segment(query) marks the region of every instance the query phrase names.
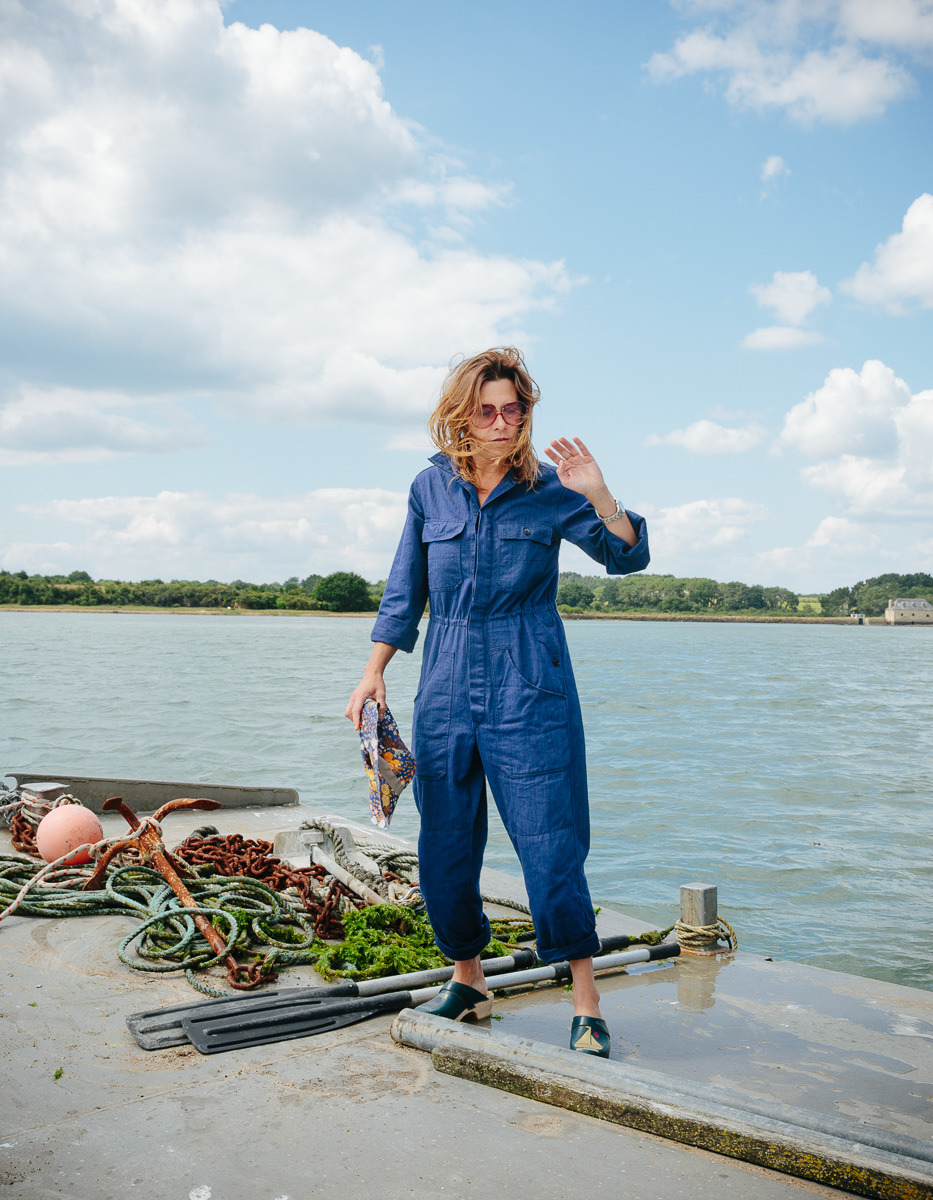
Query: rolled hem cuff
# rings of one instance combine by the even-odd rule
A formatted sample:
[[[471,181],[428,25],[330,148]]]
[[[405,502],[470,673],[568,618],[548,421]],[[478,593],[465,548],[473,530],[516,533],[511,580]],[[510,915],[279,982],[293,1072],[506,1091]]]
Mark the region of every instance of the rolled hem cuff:
[[[474,958],[488,945],[491,939],[491,931],[488,920],[484,915],[483,919],[484,927],[484,932],[479,938],[465,946],[455,947],[442,942],[435,934],[435,942],[439,950],[448,958],[454,961],[462,961]]]
[[[537,948],[537,954],[540,961],[545,964],[567,960],[572,960],[593,957],[599,953],[600,943],[598,936],[595,931],[579,942],[566,946],[550,949]]]
[[[407,653],[412,652],[418,640],[419,632],[416,624],[413,629],[405,623],[393,618],[381,616],[377,618],[371,634],[371,640],[389,644]]]

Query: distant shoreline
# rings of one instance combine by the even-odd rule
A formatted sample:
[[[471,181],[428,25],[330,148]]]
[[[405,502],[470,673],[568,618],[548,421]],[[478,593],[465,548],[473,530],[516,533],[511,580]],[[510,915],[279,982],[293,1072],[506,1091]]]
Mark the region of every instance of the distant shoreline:
[[[357,612],[329,612],[325,610],[276,609],[245,609],[144,606],[17,605],[0,605],[0,614],[10,612],[79,613],[145,615],[156,614],[237,617],[273,616],[278,617],[321,617],[325,618],[362,617],[375,618],[375,611]],[[560,613],[564,621],[653,621],[666,622],[804,624],[857,626],[859,621],[851,617],[824,617],[813,615],[802,616],[683,613],[632,612],[628,613]],[[864,624],[889,626],[883,617],[864,618]]]
[[[859,626],[858,618],[846,617],[798,616],[725,614],[687,613],[581,613],[577,614],[560,614],[565,621],[582,620],[617,620],[716,623],[778,623]],[[862,624],[876,624],[887,625],[884,617],[863,618]]]

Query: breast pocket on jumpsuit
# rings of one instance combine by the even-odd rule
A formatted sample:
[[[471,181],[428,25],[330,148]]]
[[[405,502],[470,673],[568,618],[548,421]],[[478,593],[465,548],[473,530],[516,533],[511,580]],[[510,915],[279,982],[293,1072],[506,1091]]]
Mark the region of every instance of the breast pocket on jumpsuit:
[[[530,590],[545,580],[556,563],[557,550],[552,526],[538,522],[501,522],[496,529],[495,560],[494,568],[495,584],[506,591],[523,591]]]
[[[466,524],[465,519],[452,520],[425,518],[422,531],[422,542],[427,546],[428,578],[429,591],[444,591],[459,587],[463,579],[463,534]]]

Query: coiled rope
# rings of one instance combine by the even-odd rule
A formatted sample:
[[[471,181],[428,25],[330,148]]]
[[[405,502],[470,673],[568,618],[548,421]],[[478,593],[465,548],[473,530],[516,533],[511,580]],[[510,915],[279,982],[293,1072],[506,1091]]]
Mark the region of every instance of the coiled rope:
[[[366,843],[364,849],[366,856],[377,863],[381,871],[407,878],[411,888],[404,898],[392,887],[392,882],[367,870],[358,860],[347,853],[345,842],[338,829],[321,818],[302,822],[301,829],[321,831],[330,840],[334,852],[333,856],[338,865],[374,891],[394,903],[415,908],[422,908],[424,901],[417,886],[419,862],[417,854],[385,843]],[[511,898],[504,898],[482,893],[483,902],[530,914],[530,908],[522,902]]]
[[[0,921],[13,912],[38,917],[67,917],[115,914],[135,916],[139,923],[120,942],[118,958],[132,969],[151,972],[182,972],[195,989],[209,996],[227,995],[194,975],[221,962],[227,954],[248,955],[267,974],[275,969],[314,962],[323,944],[316,942],[312,921],[296,902],[259,881],[241,877],[214,876],[185,881],[198,908],[186,909],[158,871],[142,865],[123,865],[108,870],[104,889],[90,892],[80,890],[90,875],[90,868],[67,868],[57,862],[43,866],[13,855],[0,855],[0,903],[6,902]],[[197,912],[207,917],[226,937],[224,952],[218,955],[208,944],[192,919]]]
[[[706,926],[694,926],[679,920],[674,925],[675,938],[682,948],[690,950],[710,949],[723,940],[728,942],[728,949],[733,952],[738,946],[737,936],[730,924],[720,917],[715,924]]]

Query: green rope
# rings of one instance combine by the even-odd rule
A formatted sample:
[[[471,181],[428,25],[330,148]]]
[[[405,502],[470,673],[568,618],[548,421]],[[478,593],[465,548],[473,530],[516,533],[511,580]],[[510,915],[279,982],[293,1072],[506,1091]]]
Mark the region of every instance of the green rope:
[[[28,891],[16,910],[17,914],[51,918],[120,914],[136,918],[136,926],[122,939],[117,952],[121,962],[135,970],[160,973],[183,972],[190,985],[207,996],[227,996],[231,992],[214,988],[198,975],[232,954],[275,969],[312,964],[325,979],[369,979],[450,965],[435,945],[433,931],[427,917],[409,907],[384,903],[344,914],[345,941],[330,945],[315,938],[313,924],[301,906],[256,879],[212,875],[208,864],[204,876],[186,881],[198,908],[185,909],[159,872],[141,865],[110,867],[102,891],[81,891],[90,869],[61,867],[48,875],[44,884]],[[0,912],[8,907],[44,865],[19,856],[0,855]],[[486,958],[508,955],[517,943],[535,935],[530,921],[500,918],[491,920],[493,939],[481,955]],[[207,942],[192,919],[195,912],[206,916],[225,938],[224,950],[218,955]],[[649,932],[632,939],[633,943],[657,944],[671,929]]]
[[[121,961],[132,969],[149,972],[183,972],[191,985],[208,995],[227,995],[196,979],[194,973],[215,966],[230,954],[246,956],[266,967],[285,967],[314,963],[324,944],[316,940],[312,923],[300,907],[259,881],[243,877],[215,876],[192,879],[186,883],[198,907],[185,909],[161,874],[146,866],[132,865],[109,869],[103,890],[85,892],[80,889],[88,877],[87,869],[63,868],[47,877],[45,886],[30,890],[16,910],[19,915],[58,917],[122,914],[136,918],[139,924],[121,940],[117,953]],[[0,855],[0,910],[14,901],[21,889],[44,866],[18,856]],[[225,938],[225,948],[219,955],[210,947],[193,920],[194,913],[206,916]]]

